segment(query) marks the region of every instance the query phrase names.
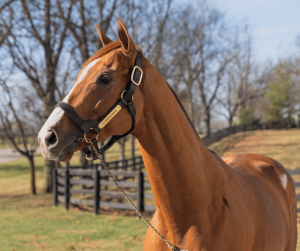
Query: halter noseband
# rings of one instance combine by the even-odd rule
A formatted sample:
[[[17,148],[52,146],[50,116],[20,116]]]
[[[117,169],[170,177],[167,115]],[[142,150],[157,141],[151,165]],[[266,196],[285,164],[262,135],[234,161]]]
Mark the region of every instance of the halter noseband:
[[[141,83],[143,72],[141,68],[142,59],[142,55],[140,51],[136,49],[137,55],[135,61],[135,65],[131,73],[131,77],[127,84],[126,89],[122,92],[121,97],[113,107],[102,117],[98,120],[91,120],[83,121],[77,113],[72,109],[70,105],[62,101],[58,102],[56,106],[61,108],[69,117],[84,133],[84,138],[86,141],[86,133],[92,132],[96,134],[96,138],[93,139],[92,142],[95,147],[100,154],[104,153],[106,151],[113,146],[115,142],[122,138],[126,136],[134,130],[135,126],[135,116],[136,112],[135,107],[133,101],[133,95],[135,91],[137,86]],[[127,106],[128,110],[132,117],[132,125],[130,129],[125,133],[120,135],[116,135],[112,136],[110,140],[104,145],[100,149],[98,148],[97,139],[99,133],[107,124],[112,118],[116,116],[123,107]],[[85,153],[87,159],[97,159],[93,151],[90,151],[88,147],[81,150]]]

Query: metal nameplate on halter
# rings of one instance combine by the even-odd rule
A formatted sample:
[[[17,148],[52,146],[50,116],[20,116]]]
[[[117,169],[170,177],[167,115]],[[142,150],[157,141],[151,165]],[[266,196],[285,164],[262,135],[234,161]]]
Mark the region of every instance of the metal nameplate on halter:
[[[119,105],[115,107],[106,117],[99,125],[98,127],[101,129],[103,129],[106,124],[121,110],[121,106]]]

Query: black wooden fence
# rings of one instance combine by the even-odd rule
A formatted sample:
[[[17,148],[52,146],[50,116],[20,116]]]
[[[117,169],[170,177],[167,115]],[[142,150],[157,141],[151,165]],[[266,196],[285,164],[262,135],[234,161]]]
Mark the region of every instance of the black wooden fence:
[[[63,168],[57,168],[53,170],[54,205],[56,206],[59,202],[63,202],[67,211],[69,208],[69,204],[78,205],[82,205],[93,206],[95,214],[99,214],[99,207],[117,209],[134,210],[126,200],[122,200],[123,196],[119,190],[117,189],[115,184],[106,171],[102,168],[101,164],[97,164],[85,169],[79,167]],[[140,211],[155,211],[155,207],[150,185],[147,179],[147,175],[144,169],[143,161],[141,157],[136,157],[136,158],[123,161],[116,161],[107,163],[108,167],[112,170],[111,172],[129,197]]]
[[[298,122],[287,121],[283,121],[281,122],[275,122],[251,124],[247,124],[229,127],[218,131],[216,133],[212,133],[209,137],[205,137],[201,139],[203,143],[207,146],[214,143],[219,141],[223,138],[236,133],[241,132],[248,131],[261,130],[274,129],[276,130],[281,129],[300,128],[300,121]]]
[[[74,166],[65,168],[57,168],[53,171],[54,189],[54,206],[63,201],[68,211],[69,204],[78,205],[86,205],[94,207],[94,213],[98,215],[99,207],[118,209],[134,210],[124,199],[123,201],[123,195],[117,189],[115,184],[104,169],[101,164],[95,164],[84,169],[78,166]],[[107,163],[108,167],[128,196],[135,204],[140,211],[155,211],[155,207],[151,190],[147,175],[144,169],[144,164],[141,156],[121,161],[115,161]],[[223,129],[213,134],[209,137],[202,138],[202,142],[207,146],[220,140],[223,138],[236,133],[246,131],[274,129],[281,129],[300,128],[300,122],[271,122],[273,123],[255,124],[251,124],[235,126]]]

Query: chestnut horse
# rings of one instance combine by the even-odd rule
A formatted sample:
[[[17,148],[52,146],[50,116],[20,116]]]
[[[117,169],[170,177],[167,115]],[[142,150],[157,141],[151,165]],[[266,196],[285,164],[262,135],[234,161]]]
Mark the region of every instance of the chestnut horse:
[[[134,95],[134,102],[136,109],[136,126],[132,134],[137,138],[151,186],[157,210],[152,219],[153,226],[170,242],[183,249],[191,251],[296,251],[297,229],[296,223],[297,213],[294,182],[288,172],[280,163],[266,156],[251,154],[235,155],[222,159],[214,152],[206,148],[199,139],[178,98],[151,63],[143,55],[142,62],[143,78]],[[86,62],[69,94],[64,99],[83,120],[99,120],[118,100],[127,83],[136,58],[136,48],[123,23],[119,19],[118,28],[118,41],[113,42],[98,30],[99,35],[104,47],[97,52]],[[56,107],[41,130],[38,137],[43,155],[50,160],[69,161],[73,153],[89,145],[76,140],[83,137],[83,133],[61,108]],[[105,127],[98,135],[98,142],[112,136],[127,132],[131,127],[131,116],[127,109],[122,109]],[[144,242],[144,251],[167,250],[167,246],[149,227]],[[95,134],[89,133],[88,138],[94,138]]]

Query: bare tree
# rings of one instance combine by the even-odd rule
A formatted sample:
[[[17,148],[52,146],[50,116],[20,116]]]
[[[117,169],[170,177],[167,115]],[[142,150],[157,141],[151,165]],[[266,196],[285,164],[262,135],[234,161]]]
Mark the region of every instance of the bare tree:
[[[76,1],[72,0],[66,1],[56,0],[56,2],[61,20],[62,20],[72,35],[68,37],[72,43],[72,51],[73,55],[76,59],[79,67],[94,53],[103,46],[99,38],[95,29],[95,23],[99,26],[101,31],[105,34],[108,33],[111,26],[112,21],[116,14],[119,8],[121,8],[124,3],[124,0],[115,0],[111,1],[105,0],[90,1],[78,0]],[[72,3],[70,2],[75,2],[73,10],[70,19],[65,13],[66,5]]]
[[[0,6],[0,48],[1,46],[10,34],[13,26],[13,17],[14,17],[12,8],[9,6],[16,0],[8,0],[1,5]]]
[[[230,43],[235,43],[230,38],[226,38],[223,40],[224,27],[220,27],[221,29],[215,33],[220,34],[219,39],[212,37],[214,33],[205,35],[205,33],[203,37],[202,46],[200,50],[201,70],[199,77],[197,80],[199,86],[200,94],[205,116],[204,120],[206,125],[206,132],[207,136],[210,136],[210,130],[211,112],[213,108],[215,102],[220,88],[223,83],[223,79],[225,71],[228,66],[237,55],[238,51],[236,50],[236,46]],[[220,19],[216,16],[215,18],[212,18],[212,22],[213,28],[218,23]],[[209,48],[205,52],[205,47]],[[213,40],[216,39],[214,44]],[[210,51],[209,53],[205,53],[208,51]]]
[[[251,38],[246,35],[247,38],[245,42],[240,44],[240,50],[237,56],[233,59],[232,63],[227,68],[225,73],[226,75],[224,79],[226,82],[222,89],[223,95],[221,95],[217,98],[219,103],[226,109],[223,113],[222,109],[219,109],[218,113],[223,115],[227,118],[228,122],[228,126],[232,126],[233,119],[235,116],[237,124],[240,124],[241,111],[246,107],[250,100],[254,101],[253,100],[264,95],[262,85],[258,85],[260,79],[256,79],[254,75],[254,63],[252,59]],[[243,33],[247,34],[247,30]]]
[[[57,99],[56,97],[61,95],[57,82],[61,68],[67,72],[66,66],[59,68],[60,59],[63,52],[64,44],[67,34],[67,25],[62,25],[58,16],[56,15],[58,11],[52,1],[47,0],[36,2],[37,1],[17,0],[14,3],[14,11],[18,13],[17,19],[8,39],[5,40],[6,47],[16,68],[27,77],[28,82],[36,93],[36,97],[42,101],[43,107],[43,119],[46,120],[52,111]],[[52,168],[55,166],[54,161],[45,160],[44,172],[45,178],[45,192],[50,192],[52,189]],[[66,11],[66,17],[70,19],[73,3],[71,1]],[[61,76],[61,80],[65,79]]]
[[[35,120],[36,116],[26,113],[18,113],[14,103],[20,98],[15,98],[13,99],[11,90],[6,83],[6,79],[1,79],[0,85],[2,92],[1,102],[0,117],[1,126],[6,136],[17,151],[28,159],[29,163],[30,175],[30,180],[31,194],[36,195],[35,175],[34,154],[37,148],[37,141],[27,137],[27,135],[36,135],[40,123]],[[17,135],[21,140],[21,146],[16,140]],[[22,102],[16,105],[22,106],[27,105]]]
[[[171,65],[173,65],[172,75],[170,76],[172,85],[179,96],[181,98],[189,116],[193,124],[195,125],[199,114],[196,115],[197,106],[199,107],[199,100],[196,96],[200,94],[197,89],[197,81],[201,70],[200,51],[201,43],[198,44],[202,31],[197,21],[193,24],[193,20],[197,20],[197,14],[189,10],[192,8],[187,8],[180,13],[178,20],[174,25],[175,32],[171,38],[172,44],[172,58]]]
[[[176,66],[172,70],[174,82],[171,84],[179,90],[184,88],[187,94],[189,102],[188,112],[193,122],[197,121],[195,114],[195,107],[199,107],[198,103],[200,102],[204,118],[206,133],[209,137],[211,128],[211,113],[217,103],[217,99],[220,88],[224,83],[224,76],[228,67],[238,55],[240,48],[237,29],[226,20],[225,15],[202,0],[199,4],[200,11],[190,11],[194,9],[190,6],[182,10],[177,19],[178,21],[174,24],[172,42],[174,45],[172,46],[173,56],[172,64]]]

